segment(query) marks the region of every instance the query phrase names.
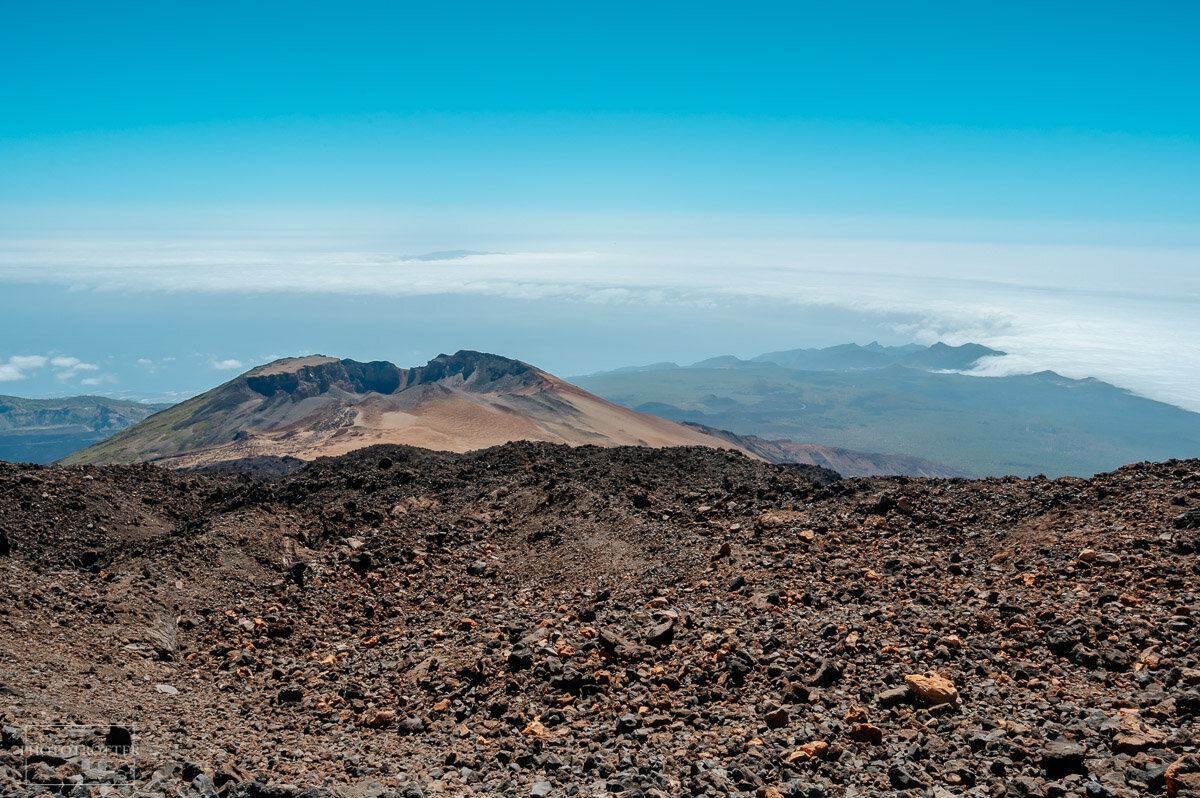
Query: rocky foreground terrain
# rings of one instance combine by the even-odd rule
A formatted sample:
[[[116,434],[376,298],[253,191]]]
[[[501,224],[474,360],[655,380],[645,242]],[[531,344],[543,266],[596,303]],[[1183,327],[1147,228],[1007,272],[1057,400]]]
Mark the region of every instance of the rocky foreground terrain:
[[[150,466],[0,467],[0,795],[300,796],[760,796],[1200,796],[1200,461],[1136,464],[1089,480],[839,478],[826,470],[759,463],[732,452],[695,448],[660,450],[513,444],[464,456],[386,445],[319,461],[282,477],[260,462],[253,473],[176,473]]]

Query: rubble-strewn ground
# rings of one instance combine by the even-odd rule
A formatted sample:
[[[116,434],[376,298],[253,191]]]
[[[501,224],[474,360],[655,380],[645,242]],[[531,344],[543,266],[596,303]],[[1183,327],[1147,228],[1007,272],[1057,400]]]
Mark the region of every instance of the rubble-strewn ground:
[[[234,474],[181,474],[150,467],[46,468],[0,464],[0,794],[269,796],[564,795],[910,795],[1069,796],[1200,795],[1200,461],[1137,464],[1088,480],[837,479],[819,470],[761,464],[725,451],[609,449],[513,444],[477,454],[447,455],[400,447],[373,447],[268,481]],[[131,728],[135,762],[26,752],[43,724],[101,724],[116,745]]]

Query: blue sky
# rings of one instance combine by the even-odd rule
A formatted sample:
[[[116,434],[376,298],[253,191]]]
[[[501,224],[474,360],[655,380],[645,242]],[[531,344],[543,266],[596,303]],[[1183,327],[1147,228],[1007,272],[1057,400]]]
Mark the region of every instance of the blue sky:
[[[31,395],[91,390],[143,395],[198,391],[267,355],[314,351],[411,363],[460,346],[501,351],[567,375],[633,363],[856,341],[979,340],[1014,353],[1008,367],[1096,376],[1200,410],[1200,106],[1194,99],[1200,80],[1200,6],[1190,2],[745,4],[393,3],[68,3],[6,3],[0,13],[0,285],[11,309],[0,321],[0,392]],[[446,249],[493,253],[438,263],[398,258]]]

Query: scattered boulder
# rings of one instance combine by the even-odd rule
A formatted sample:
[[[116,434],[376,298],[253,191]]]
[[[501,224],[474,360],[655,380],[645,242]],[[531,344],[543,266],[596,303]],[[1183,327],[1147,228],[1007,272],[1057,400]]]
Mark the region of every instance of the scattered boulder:
[[[905,682],[909,692],[918,699],[928,704],[957,704],[959,700],[959,693],[953,682],[947,678],[937,673],[928,672],[923,674],[913,674],[905,675]]]

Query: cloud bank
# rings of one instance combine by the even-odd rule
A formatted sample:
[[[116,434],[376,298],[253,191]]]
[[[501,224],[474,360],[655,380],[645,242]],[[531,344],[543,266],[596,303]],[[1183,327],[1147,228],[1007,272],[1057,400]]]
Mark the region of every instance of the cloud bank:
[[[983,376],[1051,369],[1071,377],[1098,377],[1158,399],[1200,411],[1200,274],[1197,249],[1173,248],[806,238],[659,239],[646,237],[602,242],[517,242],[509,252],[448,250],[417,256],[399,252],[365,251],[329,245],[299,246],[295,241],[235,240],[156,242],[19,242],[0,249],[0,281],[59,285],[96,293],[98,302],[109,292],[290,293],[412,297],[460,294],[542,302],[578,303],[582,313],[604,314],[606,306],[652,310],[663,305],[691,308],[702,321],[704,311],[735,300],[845,309],[886,318],[894,331],[921,343],[974,341],[1012,353],[976,370]],[[0,368],[0,379],[16,379],[30,367],[11,360]],[[209,364],[216,369],[242,369],[241,360],[214,358]],[[75,375],[90,365],[63,361],[62,373]]]

